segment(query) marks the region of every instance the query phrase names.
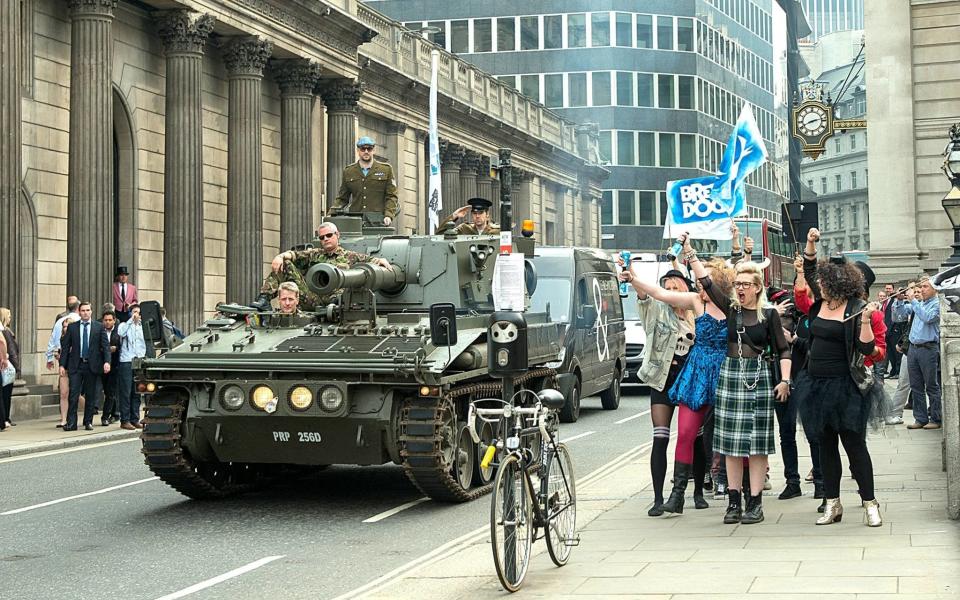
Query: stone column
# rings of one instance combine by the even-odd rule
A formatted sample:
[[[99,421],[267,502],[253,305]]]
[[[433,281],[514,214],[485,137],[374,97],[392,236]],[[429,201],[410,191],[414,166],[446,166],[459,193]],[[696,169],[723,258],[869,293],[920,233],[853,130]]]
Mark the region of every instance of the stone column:
[[[517,167],[512,167],[512,185],[514,190],[512,206],[513,220],[513,230],[518,233],[523,220],[528,219],[534,219],[535,223],[535,227],[539,228],[541,224],[532,213],[532,200],[531,185],[533,178],[533,174]]]
[[[171,319],[186,331],[191,331],[203,321],[204,293],[203,162],[202,129],[202,64],[204,47],[214,25],[214,19],[209,15],[186,11],[171,11],[157,14],[155,20],[158,34],[163,42],[166,59],[166,88],[164,192],[164,251],[163,278],[164,304]]]
[[[0,89],[0,238],[0,271],[3,275],[3,283],[0,287],[0,306],[10,307],[16,318],[26,308],[20,305],[21,278],[20,249],[22,232],[20,222],[21,132],[21,25],[20,0],[1,0],[0,5]],[[23,337],[31,336],[33,332],[18,332]]]
[[[314,227],[312,165],[313,160],[312,143],[312,115],[314,99],[313,91],[320,75],[320,66],[306,59],[275,60],[270,64],[281,92],[281,168],[280,221],[280,249],[284,250],[311,240]]]
[[[362,95],[362,88],[360,83],[349,80],[339,80],[324,86],[320,93],[327,110],[327,187],[326,208],[328,213],[333,204],[340,186],[344,167],[356,161],[356,121],[359,110],[359,102]]]
[[[261,105],[263,69],[271,53],[272,46],[269,42],[256,38],[239,38],[228,43],[222,54],[228,72],[229,88],[227,223],[227,301],[247,302],[256,298],[264,273],[264,261],[262,223],[262,161],[261,138]]]
[[[67,293],[77,295],[83,301],[90,301],[96,311],[108,299],[114,271],[114,228],[112,76],[113,39],[112,34],[115,0],[68,0],[71,18],[71,68],[67,249]]]
[[[477,170],[480,160],[480,154],[470,149],[464,151],[464,155],[461,161],[460,178],[461,192],[464,200],[478,196],[477,189]]]
[[[441,183],[443,207],[440,213],[441,220],[466,203],[463,195],[460,179],[461,163],[464,156],[464,147],[445,141],[440,141],[441,172]]]
[[[407,204],[406,183],[407,172],[404,154],[405,150],[407,123],[392,121],[386,124],[386,139],[382,142],[386,151],[386,156],[393,169],[398,192],[398,211],[392,225],[399,234],[412,223],[416,223],[417,214],[410,214],[411,207]]]

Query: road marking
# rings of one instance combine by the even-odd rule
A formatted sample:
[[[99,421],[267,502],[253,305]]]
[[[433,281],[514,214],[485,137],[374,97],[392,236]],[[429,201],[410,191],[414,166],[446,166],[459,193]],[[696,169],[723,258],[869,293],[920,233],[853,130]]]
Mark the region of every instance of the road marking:
[[[61,503],[76,499],[92,496],[152,481],[160,479],[155,476],[148,478],[123,484],[77,495],[67,497],[13,510],[0,513],[0,516],[12,515]]]
[[[140,441],[140,437],[132,437],[118,440],[102,442],[91,444],[45,451],[0,459],[0,464],[20,461],[68,453],[114,445],[123,443],[136,442]]]
[[[649,409],[639,413],[623,419],[616,421],[615,420],[615,424],[621,424],[651,413]]]
[[[413,507],[429,500],[429,497],[423,497],[404,504],[389,510],[383,512],[362,521],[364,523],[376,523],[405,510]]]
[[[561,441],[565,443],[573,441],[590,435],[595,433],[595,431],[588,431],[566,438],[562,438]]]
[[[170,594],[161,597],[156,600],[175,600],[213,586],[256,569],[269,563],[285,557],[285,555],[269,556],[243,566],[213,578],[204,581]]]

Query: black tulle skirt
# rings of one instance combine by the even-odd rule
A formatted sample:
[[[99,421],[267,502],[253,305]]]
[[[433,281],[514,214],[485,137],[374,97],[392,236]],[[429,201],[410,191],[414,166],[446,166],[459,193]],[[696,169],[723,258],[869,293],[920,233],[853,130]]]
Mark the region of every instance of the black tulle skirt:
[[[803,427],[809,433],[821,432],[827,427],[838,432],[855,432],[865,436],[868,424],[873,428],[877,427],[885,412],[885,400],[882,383],[875,383],[869,392],[863,394],[849,375],[841,377],[813,377],[804,369],[797,377],[795,387],[792,393],[796,402]]]

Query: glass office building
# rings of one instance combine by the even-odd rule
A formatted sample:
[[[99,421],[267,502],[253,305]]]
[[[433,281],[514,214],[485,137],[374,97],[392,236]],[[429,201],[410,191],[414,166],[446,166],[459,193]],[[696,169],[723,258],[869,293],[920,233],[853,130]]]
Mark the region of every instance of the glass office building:
[[[800,0],[809,24],[813,32],[806,41],[815,42],[824,35],[837,31],[862,30],[864,18],[864,0]]]
[[[744,104],[751,105],[772,160],[750,176],[746,195],[752,216],[764,216],[779,222],[781,202],[788,187],[786,172],[787,115],[782,90],[785,80],[783,56],[774,57],[774,33],[786,37],[775,21],[784,15],[772,0],[653,0],[641,3],[622,0],[544,0],[533,3],[498,0],[450,2],[446,0],[376,0],[367,4],[414,30],[436,28],[440,33],[426,33],[431,39],[574,122],[599,124],[601,155],[612,174],[605,183],[601,213],[603,247],[653,251],[661,250],[668,181],[715,173],[732,128]]]

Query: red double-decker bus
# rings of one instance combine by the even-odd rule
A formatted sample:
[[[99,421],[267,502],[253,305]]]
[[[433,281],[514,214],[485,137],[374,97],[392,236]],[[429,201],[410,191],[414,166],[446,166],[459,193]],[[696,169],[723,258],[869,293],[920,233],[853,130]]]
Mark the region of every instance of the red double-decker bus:
[[[781,288],[791,288],[796,274],[793,262],[797,249],[786,242],[780,225],[765,218],[756,218],[742,217],[733,219],[740,231],[741,238],[750,237],[755,241],[753,260],[758,260],[762,257],[770,258],[770,265],[764,271],[765,286]],[[707,256],[717,256],[729,259],[732,248],[732,240],[702,240],[694,239],[692,241],[699,254]]]

